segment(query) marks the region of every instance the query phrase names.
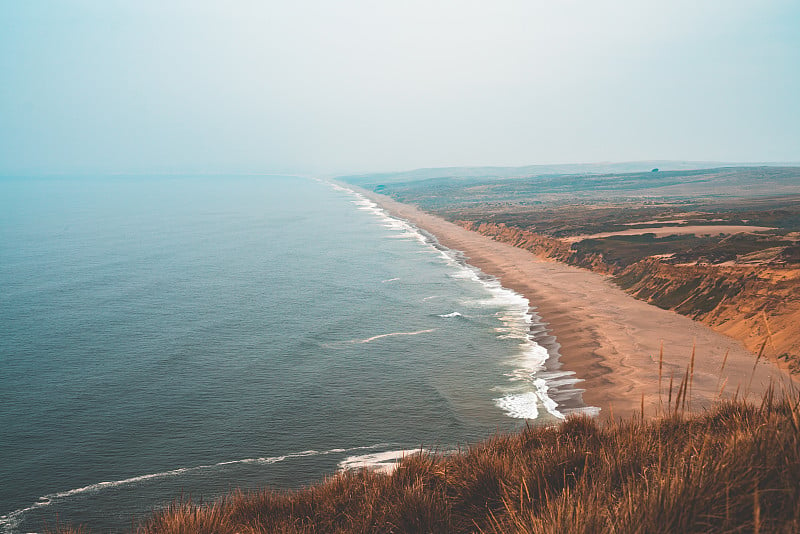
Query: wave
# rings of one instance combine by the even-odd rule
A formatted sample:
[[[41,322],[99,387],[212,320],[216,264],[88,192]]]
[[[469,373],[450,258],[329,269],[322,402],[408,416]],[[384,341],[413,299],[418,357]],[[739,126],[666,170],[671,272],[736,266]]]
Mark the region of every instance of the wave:
[[[397,281],[401,279],[397,277],[394,278],[388,279],[382,281],[382,283],[387,283]]]
[[[269,457],[249,458],[218,462],[213,464],[177,468],[172,470],[136,476],[119,480],[99,482],[82,487],[45,495],[39,498],[38,501],[25,508],[16,510],[0,517],[0,531],[7,534],[13,534],[26,514],[34,510],[46,507],[72,497],[85,494],[94,494],[106,489],[135,484],[141,482],[174,477],[189,473],[240,464],[247,464],[268,465],[292,459],[314,456],[322,456],[366,450],[372,450],[392,445],[387,443],[381,443],[373,445],[345,448],[336,448],[322,451],[310,450]]]
[[[495,405],[502,409],[509,418],[536,419],[544,412],[557,419],[564,419],[573,409],[560,408],[560,401],[574,401],[581,391],[572,387],[581,379],[573,378],[574,373],[567,371],[552,372],[547,366],[557,354],[557,347],[550,350],[536,341],[534,330],[538,333],[546,332],[545,325],[537,314],[531,310],[530,302],[525,296],[502,286],[497,278],[486,275],[457,257],[456,262],[462,268],[451,276],[480,283],[490,293],[490,298],[463,303],[468,306],[501,310],[494,314],[503,326],[495,327],[499,339],[519,340],[519,352],[506,363],[513,368],[507,375],[511,386],[498,388],[506,394],[494,399]],[[587,410],[583,413],[596,413],[600,410]]]
[[[445,314],[443,314],[438,315],[439,317],[444,318],[451,318],[462,317],[464,316],[460,313],[456,311],[453,312]]]
[[[509,394],[499,398],[495,399],[495,404],[505,412],[509,417],[527,419],[535,419],[539,416],[538,403],[538,398],[535,392],[526,392],[517,394]]]
[[[384,473],[389,474],[396,468],[398,463],[404,458],[410,455],[424,453],[425,449],[420,448],[413,451],[403,450],[393,450],[369,454],[348,456],[338,464],[339,470],[349,470],[368,469]]]
[[[377,335],[364,339],[359,339],[351,340],[350,343],[369,343],[376,340],[388,337],[401,336],[413,336],[422,334],[426,333],[430,333],[435,331],[435,329],[426,329],[424,330],[415,331],[411,332],[397,332]]]
[[[464,303],[471,306],[493,309],[500,308],[495,314],[502,326],[495,328],[499,339],[519,340],[519,352],[507,363],[514,368],[508,375],[513,387],[507,388],[507,394],[494,399],[495,405],[502,409],[509,418],[537,419],[543,411],[558,419],[564,419],[565,415],[559,408],[559,404],[549,392],[557,384],[550,384],[546,365],[551,357],[550,351],[535,341],[531,335],[532,329],[537,323],[531,310],[529,300],[522,295],[501,285],[499,280],[494,277],[487,276],[471,266],[467,266],[454,277],[472,280],[482,284],[489,293],[491,298]]]
[[[376,203],[355,191],[336,185],[335,189],[346,192],[355,197],[351,202],[356,205],[358,210],[369,212],[377,216],[380,220],[385,228],[398,232],[385,237],[391,239],[415,239],[424,244],[428,244],[428,238],[414,225],[404,220],[391,216],[382,208]]]

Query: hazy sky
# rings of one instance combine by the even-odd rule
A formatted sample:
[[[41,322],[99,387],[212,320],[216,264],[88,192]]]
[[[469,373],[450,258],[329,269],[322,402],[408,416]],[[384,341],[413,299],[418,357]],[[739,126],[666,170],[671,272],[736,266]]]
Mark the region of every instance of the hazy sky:
[[[800,3],[796,0],[672,0],[382,1],[376,0],[300,1],[4,0],[0,8],[0,173],[79,172],[343,172],[457,165],[492,165],[668,159],[739,161],[800,161]]]

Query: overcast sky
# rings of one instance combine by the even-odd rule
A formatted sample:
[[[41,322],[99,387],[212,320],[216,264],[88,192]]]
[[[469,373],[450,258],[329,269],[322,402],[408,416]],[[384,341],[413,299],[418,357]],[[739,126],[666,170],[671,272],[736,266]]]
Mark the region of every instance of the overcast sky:
[[[0,7],[0,173],[207,172],[356,172],[458,165],[511,165],[664,159],[736,161],[800,161],[800,3],[795,0],[670,0],[384,1],[372,0],[306,1],[5,0]]]

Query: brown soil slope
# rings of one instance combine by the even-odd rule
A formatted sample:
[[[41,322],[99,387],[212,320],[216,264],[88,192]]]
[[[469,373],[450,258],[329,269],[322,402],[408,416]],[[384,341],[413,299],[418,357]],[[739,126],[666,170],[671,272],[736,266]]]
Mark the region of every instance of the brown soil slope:
[[[665,309],[672,310],[708,325],[718,331],[741,341],[753,352],[758,352],[766,339],[765,355],[780,361],[794,372],[800,372],[800,269],[792,265],[722,265],[670,264],[651,257],[623,268],[605,261],[602,255],[580,254],[565,241],[501,224],[461,221],[461,225],[468,229],[530,251],[542,257],[553,259],[601,273],[612,274],[615,283],[637,298]]]

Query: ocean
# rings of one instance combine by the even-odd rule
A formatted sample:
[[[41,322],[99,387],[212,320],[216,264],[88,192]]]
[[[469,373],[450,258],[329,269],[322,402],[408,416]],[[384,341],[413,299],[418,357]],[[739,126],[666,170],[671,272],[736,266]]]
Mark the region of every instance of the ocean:
[[[458,253],[439,246],[435,238],[392,216],[347,187],[316,179],[279,176],[103,176],[99,177],[0,178],[0,532],[32,532],[58,522],[84,524],[96,531],[125,531],[149,512],[179,499],[209,501],[235,488],[297,488],[347,468],[391,466],[392,460],[417,450],[449,451],[525,424],[550,424],[583,407],[575,377],[560,368],[557,344],[526,299],[466,264]]]

